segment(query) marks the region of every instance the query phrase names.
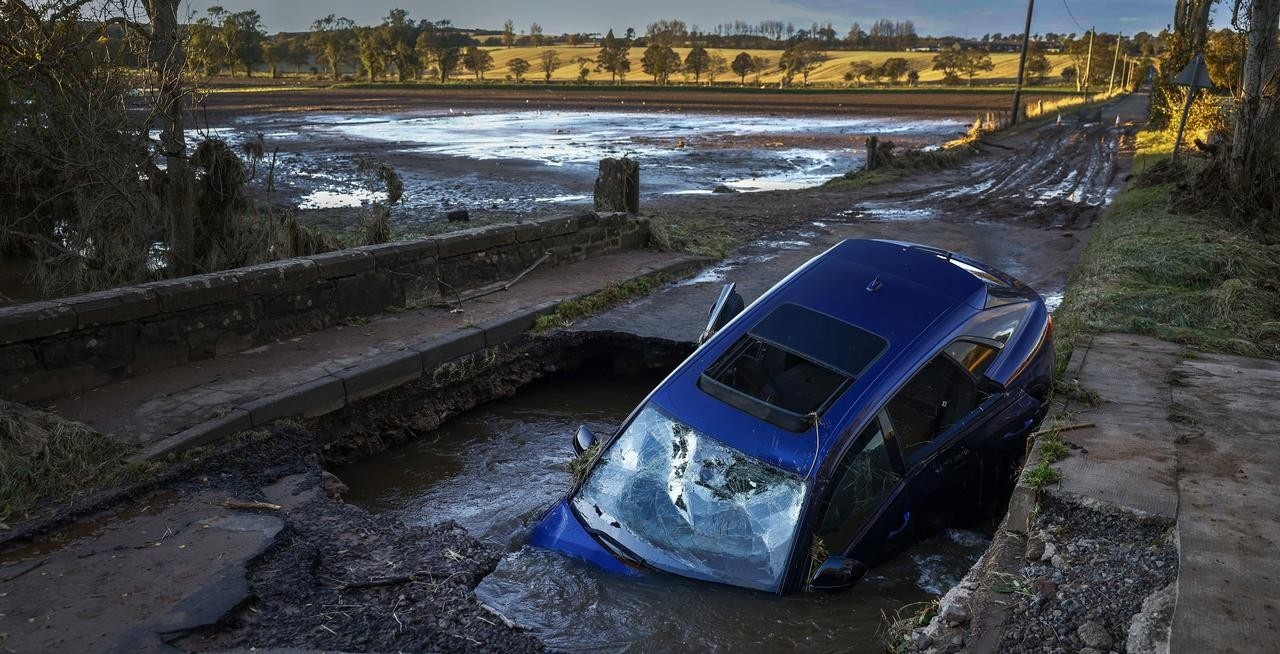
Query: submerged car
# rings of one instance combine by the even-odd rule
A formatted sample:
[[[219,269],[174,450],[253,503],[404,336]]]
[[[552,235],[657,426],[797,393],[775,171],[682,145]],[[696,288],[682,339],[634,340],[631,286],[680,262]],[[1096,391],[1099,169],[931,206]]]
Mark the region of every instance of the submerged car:
[[[581,427],[573,445],[590,463],[568,494],[545,514],[528,541],[621,572],[653,570],[763,591],[832,590],[854,585],[871,566],[939,528],[971,518],[1007,498],[1029,435],[1046,413],[1053,366],[1052,323],[1043,299],[1029,287],[997,269],[953,253],[916,244],[875,240],[845,240],[803,265],[746,308],[730,285],[713,308],[706,341],[648,395],[611,437],[600,440]]]

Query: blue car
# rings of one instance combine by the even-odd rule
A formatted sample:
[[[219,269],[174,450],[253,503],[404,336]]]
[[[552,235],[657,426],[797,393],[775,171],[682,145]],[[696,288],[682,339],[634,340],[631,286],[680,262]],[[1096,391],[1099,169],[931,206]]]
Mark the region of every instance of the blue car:
[[[1045,415],[1053,370],[1052,323],[1043,299],[1025,284],[989,266],[953,253],[915,244],[877,240],[845,240],[803,265],[746,308],[730,285],[713,308],[705,342],[647,396],[612,437],[600,440],[582,427],[573,444],[591,463],[566,497],[547,510],[529,542],[623,573],[653,570],[763,591],[833,590],[854,585],[871,566],[943,526],[969,519],[1006,499],[1023,454],[1027,437]]]

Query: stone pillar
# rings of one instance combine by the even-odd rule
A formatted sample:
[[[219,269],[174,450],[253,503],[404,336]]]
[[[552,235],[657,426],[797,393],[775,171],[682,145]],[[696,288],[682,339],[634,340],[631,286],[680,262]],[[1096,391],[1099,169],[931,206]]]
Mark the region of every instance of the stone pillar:
[[[639,167],[637,163],[626,157],[620,159],[608,158],[600,160],[599,171],[594,187],[594,206],[597,211],[620,212],[635,214],[639,212]]]
[[[872,136],[866,139],[866,155],[864,167],[865,171],[871,171],[877,169],[879,151],[878,142],[878,137]]]

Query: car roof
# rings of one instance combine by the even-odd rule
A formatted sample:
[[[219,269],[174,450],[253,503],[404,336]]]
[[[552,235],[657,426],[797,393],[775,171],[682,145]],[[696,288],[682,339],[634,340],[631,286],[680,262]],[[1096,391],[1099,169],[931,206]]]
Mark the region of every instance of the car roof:
[[[693,428],[761,460],[803,475],[818,463],[875,409],[903,370],[910,371],[933,355],[956,330],[984,308],[987,297],[987,283],[948,260],[948,253],[907,243],[861,239],[845,240],[809,261],[767,292],[721,330],[656,389],[651,399]],[[860,327],[887,340],[887,347],[827,410],[818,426],[816,443],[813,429],[797,434],[734,408],[697,387],[700,376],[720,355],[773,310],[785,304],[797,304]]]

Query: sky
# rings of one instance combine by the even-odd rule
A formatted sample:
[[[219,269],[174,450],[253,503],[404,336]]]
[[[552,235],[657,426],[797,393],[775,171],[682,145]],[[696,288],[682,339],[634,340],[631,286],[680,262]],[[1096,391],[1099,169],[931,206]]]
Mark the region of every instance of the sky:
[[[854,21],[864,26],[880,18],[913,20],[919,34],[952,35],[979,37],[983,34],[1021,32],[1027,6],[1025,0],[737,0],[731,3],[717,1],[659,0],[386,0],[379,2],[344,0],[223,0],[188,0],[185,8],[197,15],[216,3],[231,11],[257,8],[269,33],[306,30],[314,19],[333,13],[351,18],[359,24],[378,24],[391,7],[403,7],[413,18],[450,19],[456,26],[499,30],[505,18],[514,20],[518,31],[526,31],[533,21],[540,23],[546,33],[625,31],[628,26],[643,34],[645,25],[662,18],[677,19],[711,32],[718,23],[741,19],[752,23],[767,19],[793,22],[798,28],[831,22],[842,37]],[[1042,0],[1036,3],[1032,33],[1082,33],[1093,25],[1103,32],[1158,32],[1170,23],[1175,0]]]

